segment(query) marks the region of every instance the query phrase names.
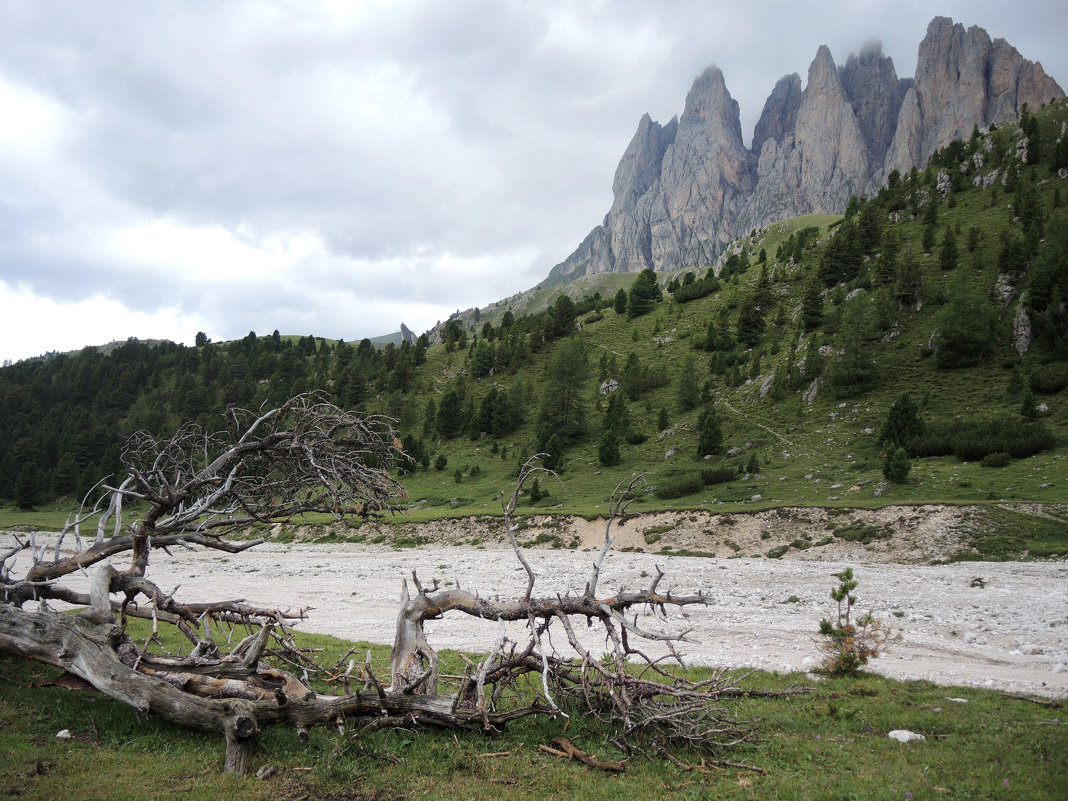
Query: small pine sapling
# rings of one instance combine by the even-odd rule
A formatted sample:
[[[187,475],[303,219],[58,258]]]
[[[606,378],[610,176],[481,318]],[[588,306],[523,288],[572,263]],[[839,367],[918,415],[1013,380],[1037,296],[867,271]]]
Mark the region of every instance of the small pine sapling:
[[[852,569],[848,568],[834,575],[840,582],[838,587],[831,590],[831,598],[837,602],[836,620],[821,619],[819,633],[823,639],[816,644],[825,657],[818,670],[833,676],[855,676],[870,659],[877,658],[888,642],[900,640],[900,634],[894,632],[876,619],[870,611],[854,620],[852,616],[852,608],[857,599],[852,593],[859,583],[854,579]]]

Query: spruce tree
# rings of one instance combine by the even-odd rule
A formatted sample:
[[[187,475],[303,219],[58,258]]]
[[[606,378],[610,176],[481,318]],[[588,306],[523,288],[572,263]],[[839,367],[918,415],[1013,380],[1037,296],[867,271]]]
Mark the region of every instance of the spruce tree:
[[[801,314],[801,322],[805,331],[811,331],[819,327],[823,321],[823,309],[824,303],[822,286],[818,280],[810,280],[802,297]]]
[[[651,269],[644,269],[635,280],[628,295],[627,314],[631,318],[643,315],[651,311],[662,298],[662,293],[658,285],[656,275]]]
[[[598,451],[598,458],[601,465],[606,466],[613,466],[619,464],[621,460],[619,449],[618,441],[615,433],[612,429],[608,429],[603,436]]]
[[[955,235],[951,227],[947,227],[943,239],[939,257],[940,265],[943,270],[954,270],[957,266],[959,253]]]
[[[719,415],[713,406],[708,406],[702,413],[698,423],[698,457],[702,458],[707,455],[721,453],[723,444],[723,434]]]
[[[892,406],[881,430],[878,440],[878,444],[886,444],[892,447],[906,447],[911,440],[923,434],[926,425],[919,415],[919,409],[908,393],[903,393]]]
[[[950,288],[950,301],[938,312],[938,334],[936,338],[935,363],[939,368],[955,368],[973,366],[984,360],[994,352],[996,313],[989,299],[973,289],[963,274],[959,274]]]
[[[700,389],[697,378],[695,361],[692,355],[688,355],[680,372],[677,390],[677,403],[680,411],[685,412],[697,407],[700,402]]]

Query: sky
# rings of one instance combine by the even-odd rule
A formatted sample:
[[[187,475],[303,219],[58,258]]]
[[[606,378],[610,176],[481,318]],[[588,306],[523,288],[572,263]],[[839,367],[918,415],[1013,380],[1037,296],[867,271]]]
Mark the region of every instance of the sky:
[[[662,123],[681,113],[688,88],[704,67],[717,65],[740,108],[746,142],[777,79],[796,71],[804,78],[819,45],[827,44],[839,65],[871,40],[880,40],[901,77],[913,76],[918,45],[932,16],[943,15],[1006,40],[1068,87],[1068,4],[1050,0],[965,0],[935,3],[906,0],[824,0],[820,2],[591,0],[406,0],[375,2],[323,0],[145,2],[0,0],[0,360],[14,360],[134,337],[192,343],[198,331],[217,341],[274,331],[352,341],[397,331],[402,322],[418,334],[462,307],[482,306],[534,286],[574,249],[610,208],[613,173],[644,112]]]

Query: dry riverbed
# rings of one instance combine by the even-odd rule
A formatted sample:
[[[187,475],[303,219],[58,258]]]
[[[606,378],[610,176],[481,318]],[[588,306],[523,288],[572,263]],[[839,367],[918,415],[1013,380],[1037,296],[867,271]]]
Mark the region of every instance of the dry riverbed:
[[[834,612],[829,594],[836,572],[852,566],[858,581],[858,608],[871,611],[903,635],[869,668],[892,678],[929,680],[940,684],[979,686],[1052,697],[1068,697],[1068,562],[1036,562],[928,564],[925,543],[938,536],[934,529],[928,538],[917,537],[902,554],[873,546],[807,549],[774,560],[749,556],[695,557],[613,550],[605,562],[600,587],[604,593],[647,585],[658,564],[667,574],[659,588],[681,591],[705,590],[714,601],[708,608],[669,609],[666,621],[648,614],[637,622],[644,628],[690,632],[681,649],[690,663],[791,672],[812,669],[819,658],[814,642],[819,619]],[[468,531],[466,544],[437,544],[398,549],[386,544],[267,542],[236,556],[201,550],[154,554],[149,576],[165,590],[191,600],[242,598],[256,605],[290,609],[314,607],[298,629],[381,643],[391,643],[402,580],[416,570],[423,584],[460,585],[486,596],[517,597],[525,589],[525,575],[511,550],[498,541],[474,546]],[[535,593],[580,592],[587,580],[597,538],[603,536],[603,522],[581,529],[577,548],[529,548],[526,554],[538,576]],[[481,651],[491,649],[497,633],[494,623],[457,615],[427,624],[427,636],[434,647]],[[640,525],[633,519],[621,530],[620,546],[655,524],[646,519]],[[760,537],[759,527],[747,534],[735,523],[733,539]],[[7,547],[11,536],[2,534],[0,548]]]

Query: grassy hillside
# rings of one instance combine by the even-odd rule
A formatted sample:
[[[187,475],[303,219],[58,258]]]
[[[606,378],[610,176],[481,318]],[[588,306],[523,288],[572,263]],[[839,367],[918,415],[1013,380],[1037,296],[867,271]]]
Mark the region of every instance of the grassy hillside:
[[[596,513],[616,482],[645,470],[654,484],[688,476],[705,466],[737,468],[738,478],[676,499],[645,498],[648,507],[726,507],[791,504],[854,505],[932,501],[970,502],[999,499],[1047,501],[1068,499],[1064,441],[1068,419],[1064,399],[1065,352],[1047,340],[1034,343],[1023,356],[1013,346],[1013,323],[1034,277],[1035,252],[1027,256],[1024,268],[1005,268],[1006,243],[1027,236],[1019,213],[1021,202],[1035,203],[1044,226],[1065,225],[1059,197],[1065,182],[1042,163],[1029,167],[1016,160],[1021,132],[1012,126],[988,134],[985,154],[1012,154],[998,160],[1002,178],[1011,170],[1012,178],[984,189],[971,186],[974,171],[953,191],[938,193],[939,173],[954,169],[934,166],[854,212],[860,222],[871,207],[882,235],[845,279],[821,284],[822,322],[807,331],[801,319],[805,291],[825,267],[839,218],[799,219],[768,226],[731,249],[747,251],[752,266],[722,282],[719,291],[682,305],[666,297],[651,313],[632,319],[609,308],[579,320],[578,338],[585,344],[593,370],[584,390],[591,405],[586,434],[564,452],[563,487],[553,484],[538,506]],[[444,471],[419,471],[407,481],[416,508],[470,512],[496,508],[495,495],[508,485],[518,459],[535,449],[537,412],[550,350],[514,375],[496,375],[464,384],[473,409],[492,387],[504,391],[520,384],[530,422],[513,436],[433,439],[430,449],[449,458]],[[1044,404],[1038,419],[1056,437],[1057,447],[997,468],[951,455],[916,459],[906,482],[886,482],[882,468],[886,446],[877,439],[891,407],[902,393],[909,393],[927,423],[1018,420],[1023,403]],[[632,352],[648,368],[663,371],[667,383],[640,393],[626,404],[637,443],[620,443],[620,464],[604,467],[597,456],[607,398],[595,392],[603,379],[615,378]],[[757,289],[762,274],[755,262],[763,249],[771,298],[760,311],[768,324],[754,345],[727,353],[738,362],[736,375],[711,372],[715,354],[702,348],[710,321],[725,320],[727,330],[736,331],[742,306]],[[938,353],[940,335],[953,321],[955,299],[976,298],[992,337],[974,364],[957,367]],[[431,349],[427,365],[433,392],[413,398],[412,425],[418,426],[422,400],[462,381],[469,364],[460,354]],[[873,377],[858,391],[833,387],[829,375],[848,347],[849,327],[859,325],[858,349]],[[701,411],[710,401],[720,414],[726,454],[699,460],[696,433]],[[1051,158],[1066,108],[1062,104],[1038,114],[1046,157]],[[778,255],[791,234],[818,225],[817,239],[798,260]],[[706,397],[695,409],[683,410],[678,401],[683,370],[691,370]],[[787,380],[814,340],[823,363],[818,373]],[[942,245],[949,231],[959,243],[956,267],[943,268]],[[898,265],[880,277],[885,238],[894,237]],[[913,287],[904,284],[906,259],[914,266]],[[824,379],[814,399],[804,397],[817,377]],[[935,246],[924,249],[927,227],[935,231]],[[1037,329],[1044,313],[1026,308]],[[668,429],[659,430],[660,410],[667,410]],[[937,205],[934,225],[927,221],[931,203]],[[942,157],[964,161],[967,152]]]
[[[736,509],[798,504],[863,506],[905,502],[1068,501],[1068,408],[1064,405],[1068,376],[1068,216],[1062,205],[1068,174],[1068,105],[1063,101],[1013,124],[977,134],[936,154],[927,170],[894,177],[877,198],[852,202],[844,217],[808,216],[767,226],[734,244],[715,267],[656,276],[662,296],[645,310],[627,307],[640,276],[613,273],[534,292],[449,321],[440,344],[357,346],[308,337],[255,337],[194,348],[128,342],[106,356],[94,350],[0,369],[0,496],[18,502],[19,489],[36,480],[35,503],[81,493],[103,474],[117,471],[122,438],[137,428],[164,432],[189,419],[214,428],[225,405],[259,406],[307,390],[323,390],[343,406],[392,415],[418,467],[405,478],[416,518],[496,511],[524,458],[551,445],[562,483],[540,481],[545,497],[524,499],[532,508],[598,514],[617,482],[645,472],[651,487],[634,508]],[[886,480],[883,460],[895,448],[879,438],[892,407],[906,393],[927,431],[904,444],[911,472],[901,481]],[[711,413],[718,421],[722,440],[699,451],[700,429]],[[619,459],[604,450],[611,427]],[[1028,348],[1019,343],[1023,320],[1031,330]],[[604,382],[620,381],[620,389],[600,394]]]

